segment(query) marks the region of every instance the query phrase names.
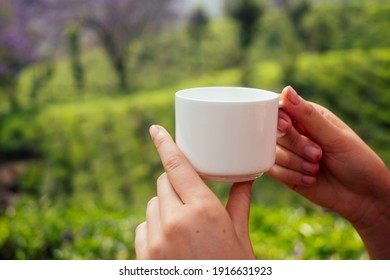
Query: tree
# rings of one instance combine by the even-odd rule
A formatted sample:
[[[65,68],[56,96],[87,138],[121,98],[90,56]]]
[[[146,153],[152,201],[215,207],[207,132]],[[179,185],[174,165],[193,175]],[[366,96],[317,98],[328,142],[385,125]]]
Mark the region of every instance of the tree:
[[[132,42],[146,33],[161,27],[167,18],[171,17],[171,3],[175,0],[84,0],[81,4],[73,5],[72,10],[82,26],[91,30],[97,35],[118,78],[118,87],[122,90],[127,90],[129,86],[127,81],[128,73],[128,69],[127,64],[129,52],[129,48]]]
[[[76,84],[76,87],[80,90],[84,89],[85,80],[84,69],[81,61],[80,34],[80,29],[78,25],[72,24],[68,26],[65,33],[68,45],[69,52],[71,63],[71,67],[74,80]]]
[[[259,20],[263,14],[264,10],[263,6],[253,0],[245,0],[233,1],[227,1],[227,11],[230,17],[232,17],[236,22],[239,28],[238,32],[239,38],[239,42],[241,53],[240,58],[241,56],[240,62],[243,73],[242,80],[242,84],[246,86],[250,82],[248,81],[249,71],[249,50],[257,34],[257,29]]]
[[[17,86],[18,78],[23,69],[32,64],[52,57],[53,53],[59,45],[60,39],[63,34],[62,29],[71,23],[80,27],[80,33],[82,28],[87,28],[93,31],[99,39],[118,77],[119,88],[125,90],[129,87],[127,82],[128,72],[127,66],[128,58],[128,49],[130,44],[144,34],[162,27],[164,22],[171,15],[170,4],[175,0],[87,0],[83,1],[73,0],[1,0],[0,5],[0,86],[7,94],[11,109],[18,109]],[[67,38],[73,49],[73,68],[78,74],[78,86],[82,87],[82,80],[83,72],[81,68],[78,45],[78,33],[73,33]],[[35,77],[39,82],[34,89],[35,96],[42,81],[41,77]],[[42,74],[46,77],[51,77],[46,72]]]
[[[18,76],[24,67],[35,60],[35,54],[33,50],[34,41],[30,33],[28,32],[26,22],[27,20],[24,16],[22,2],[18,1],[5,0],[5,1],[0,2],[0,87],[6,92],[11,108],[14,110],[18,108],[16,89]]]
[[[196,58],[195,69],[198,69],[200,73],[202,70],[202,53],[201,46],[210,20],[207,14],[202,7],[199,7],[193,11],[190,15],[187,28],[191,43],[192,47],[194,53],[197,54]]]
[[[307,40],[308,35],[305,29],[303,22],[304,17],[309,13],[311,6],[308,0],[274,0],[277,7],[279,7],[286,17],[289,22],[293,32],[294,36],[294,42],[290,42],[289,49],[284,53],[286,54],[283,58],[282,64],[283,66],[283,73],[282,82],[286,84],[291,83],[291,78],[295,71],[297,58],[302,49],[301,45],[304,45]]]
[[[303,26],[303,20],[306,15],[310,11],[311,5],[308,0],[299,0],[295,1],[286,1],[283,6],[288,17],[291,22],[296,35],[301,41],[306,41],[307,37],[307,35]]]

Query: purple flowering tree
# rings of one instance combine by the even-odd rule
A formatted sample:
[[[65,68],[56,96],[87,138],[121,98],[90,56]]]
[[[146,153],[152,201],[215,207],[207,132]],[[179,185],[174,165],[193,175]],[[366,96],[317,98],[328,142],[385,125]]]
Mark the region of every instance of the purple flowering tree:
[[[70,23],[76,24],[81,28],[85,28],[95,33],[99,39],[118,78],[118,86],[125,91],[128,87],[128,72],[127,65],[129,48],[134,40],[147,33],[162,27],[172,16],[172,3],[176,0],[40,0],[0,0],[0,87],[4,89],[8,96],[12,109],[18,108],[17,95],[17,81],[22,70],[29,65],[51,58],[54,52],[59,45],[64,26]]]
[[[74,6],[74,12],[82,27],[87,28],[95,33],[99,39],[118,78],[118,87],[123,90],[128,89],[128,69],[127,64],[129,49],[134,40],[147,33],[162,27],[172,16],[172,3],[176,0],[84,0],[79,4]]]
[[[5,0],[0,2],[0,86],[8,96],[8,98],[13,109],[17,108],[16,87],[17,78],[24,67],[35,60],[35,57],[33,49],[33,39],[29,34],[26,27],[26,19],[23,14],[22,3],[18,1]]]
[[[50,13],[50,4],[51,0],[37,0],[33,1],[25,0],[0,0],[0,90],[6,94],[12,109],[18,109],[17,88],[17,84],[20,73],[29,65],[42,60],[50,56],[51,50],[55,45],[55,39],[59,34],[58,29],[61,25],[56,23],[60,22],[58,15]]]

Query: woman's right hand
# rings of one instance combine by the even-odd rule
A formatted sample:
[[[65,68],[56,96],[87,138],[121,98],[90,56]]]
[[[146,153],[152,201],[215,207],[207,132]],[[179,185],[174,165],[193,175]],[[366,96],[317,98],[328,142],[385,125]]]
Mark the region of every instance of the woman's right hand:
[[[319,105],[305,101],[291,87],[287,87],[282,91],[283,108],[293,121],[294,125],[290,132],[278,139],[276,163],[269,171],[269,175],[283,182],[295,191],[317,204],[335,211],[350,221],[360,234],[372,258],[390,258],[390,247],[387,242],[390,238],[390,173],[383,161],[371,150],[354,131],[327,109]]]

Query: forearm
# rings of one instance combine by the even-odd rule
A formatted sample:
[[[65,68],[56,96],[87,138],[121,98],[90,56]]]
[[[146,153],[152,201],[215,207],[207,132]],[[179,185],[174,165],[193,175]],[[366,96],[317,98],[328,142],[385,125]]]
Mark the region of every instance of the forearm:
[[[390,246],[389,242],[390,238],[390,220],[388,216],[382,215],[371,227],[365,228],[359,228],[355,227],[361,238],[368,252],[371,259],[383,259],[390,260]]]
[[[373,188],[381,188],[383,191],[380,196],[377,196],[371,199],[367,199],[365,204],[362,204],[361,209],[364,209],[360,217],[350,221],[357,231],[362,239],[371,259],[390,259],[390,242],[389,244],[390,236],[390,174],[386,167],[386,169],[374,184]]]

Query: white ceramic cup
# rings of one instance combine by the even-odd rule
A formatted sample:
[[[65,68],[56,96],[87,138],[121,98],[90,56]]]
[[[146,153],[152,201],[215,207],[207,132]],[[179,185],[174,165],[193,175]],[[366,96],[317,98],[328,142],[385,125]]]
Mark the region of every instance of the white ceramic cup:
[[[185,89],[177,92],[175,98],[176,143],[181,150],[201,177],[207,181],[238,182],[253,180],[259,177],[265,172],[271,168],[275,161],[279,99],[279,95],[273,92],[257,89],[237,87],[205,87]]]

